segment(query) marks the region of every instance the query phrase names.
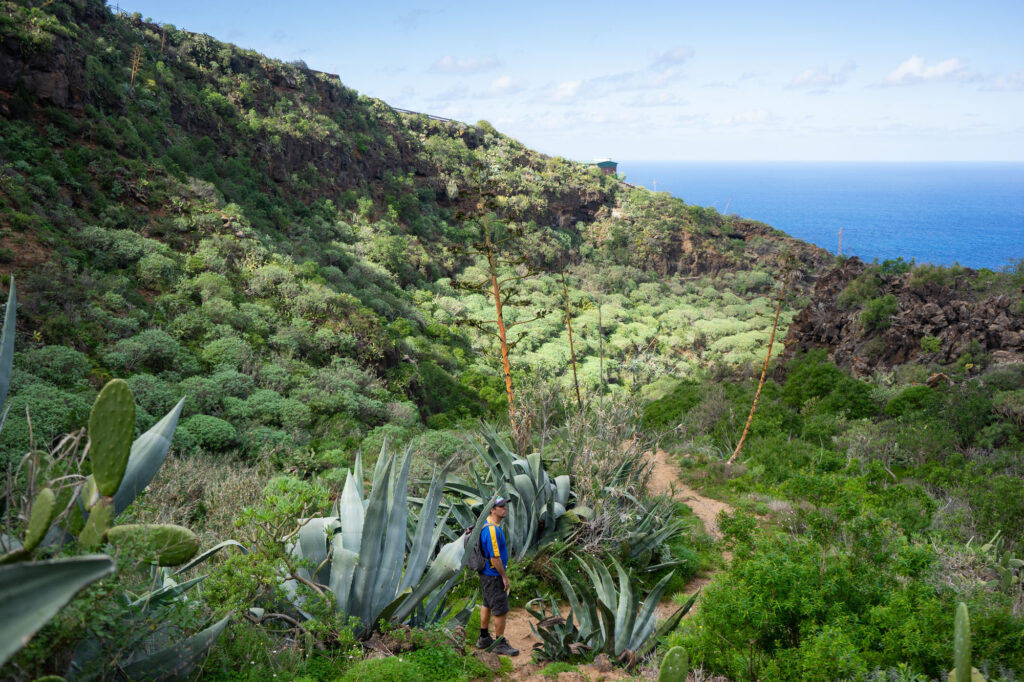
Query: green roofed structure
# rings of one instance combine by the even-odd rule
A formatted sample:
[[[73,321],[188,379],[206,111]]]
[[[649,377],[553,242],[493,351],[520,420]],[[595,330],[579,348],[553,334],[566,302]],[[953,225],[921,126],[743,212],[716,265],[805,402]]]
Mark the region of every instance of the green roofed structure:
[[[614,161],[608,158],[599,159],[594,162],[594,165],[601,169],[604,175],[615,175],[617,171],[617,162]]]

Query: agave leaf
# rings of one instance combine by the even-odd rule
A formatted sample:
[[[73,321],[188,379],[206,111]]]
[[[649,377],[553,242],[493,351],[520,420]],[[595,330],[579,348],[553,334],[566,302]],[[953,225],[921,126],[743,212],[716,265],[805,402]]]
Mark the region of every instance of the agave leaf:
[[[361,486],[350,472],[347,477],[339,503],[341,527],[341,535],[345,549],[355,553],[359,551],[363,528],[365,510],[359,489]]]
[[[412,541],[412,548],[406,563],[406,569],[399,587],[399,591],[410,588],[420,580],[426,568],[431,552],[437,541],[432,530],[439,531],[444,525],[444,521],[438,526],[437,521],[437,514],[444,488],[444,484],[448,469],[446,464],[439,477],[435,469],[432,476],[431,483],[427,496],[421,509],[416,531]]]
[[[0,334],[0,406],[4,406],[9,390],[13,366],[14,341],[16,332],[16,293],[15,278],[11,274],[8,299],[5,312],[3,328]],[[6,411],[3,418],[6,419]],[[0,429],[2,429],[2,423],[0,423]]]
[[[616,656],[627,648],[634,648],[631,644],[636,616],[636,594],[628,574],[617,560],[612,556],[612,561],[617,571],[619,579],[619,591],[618,602],[615,617],[615,628],[616,632],[615,643]]]
[[[375,604],[388,604],[397,593],[402,576],[408,532],[408,506],[406,502],[411,458],[411,452],[407,451],[404,456],[402,466],[396,479],[394,487],[389,496],[389,507],[387,529],[385,534],[374,600]]]
[[[118,515],[133,502],[138,495],[145,489],[161,467],[166,456],[184,404],[183,397],[170,412],[132,444],[130,454],[121,483],[114,495],[114,516]]]
[[[630,558],[635,557],[647,550],[651,550],[679,532],[683,525],[681,521],[676,520],[668,523],[659,529],[641,536],[630,543]],[[655,518],[651,516],[647,518]]]
[[[362,450],[360,449],[356,455],[353,474],[356,482],[358,495],[360,499],[365,499],[364,482],[364,474],[362,456]]]
[[[207,575],[202,575],[179,584],[172,581],[165,585],[134,600],[129,603],[129,607],[137,607],[141,606],[146,607],[157,605],[171,601],[183,594],[206,579]]]
[[[542,466],[541,457],[539,453],[531,453],[526,456],[526,460],[528,464],[529,472],[531,478],[539,487],[543,483],[542,478],[543,471]]]
[[[452,617],[451,621],[465,627],[475,610],[479,592],[479,590],[474,590],[474,592],[470,598],[465,602],[463,609],[462,609]]]
[[[0,432],[2,432],[4,426],[10,410],[10,405],[8,405],[3,411],[2,415],[0,415]]]
[[[556,490],[555,495],[555,501],[563,506],[563,508],[568,506],[570,491],[570,477],[567,475],[562,475],[555,477],[554,482]]]
[[[345,548],[343,538],[336,535],[332,540],[332,561],[329,586],[335,598],[336,612],[343,614],[351,613],[350,600],[353,580],[359,559],[358,554]]]
[[[583,606],[579,599],[571,582],[559,567],[555,567],[556,573],[572,612],[577,614],[580,621],[580,628],[582,634],[598,632],[599,623],[595,613],[597,612]],[[592,607],[594,602],[589,602],[588,606]]]
[[[402,603],[395,612],[392,618],[395,622],[403,622],[423,600],[428,595],[436,588],[460,572],[464,564],[465,554],[465,546],[460,538],[456,541],[446,544],[437,555],[423,579],[406,599]]]
[[[375,464],[372,483],[375,489],[382,479],[385,469],[385,465],[390,462],[390,459],[387,455],[387,437],[385,436],[383,440],[382,445]]]
[[[326,566],[314,576],[311,571],[322,565],[328,557],[329,536],[338,523],[338,519],[331,517],[314,517],[306,520],[299,529],[297,537],[298,541],[292,549],[292,553],[303,561],[306,565],[299,567],[299,573],[303,578],[325,584],[329,579]]]
[[[167,682],[187,679],[196,666],[206,654],[227,624],[230,618],[230,614],[202,631],[177,644],[135,661],[122,668],[128,679],[152,682]]]
[[[377,614],[372,612],[375,588],[381,564],[383,541],[387,524],[387,517],[386,513],[393,458],[389,458],[380,477],[376,477],[369,497],[359,552],[359,567],[353,583],[350,615],[356,615],[361,618],[365,629],[373,626],[372,618]]]
[[[202,563],[222,549],[232,546],[237,546],[243,554],[248,554],[249,550],[239,542],[228,539],[198,554],[187,563],[176,569],[175,575],[181,574]]]
[[[615,620],[615,616],[609,607],[603,601],[598,600],[596,605],[599,615],[601,633],[604,651],[617,657],[620,652],[615,652],[615,634],[614,630]]]
[[[88,555],[75,558],[23,563],[0,567],[0,665],[4,664],[12,655],[26,644],[30,638],[82,589],[92,583],[114,572],[115,566],[114,561],[106,555]]]
[[[632,626],[627,648],[635,651],[641,647],[655,627],[655,609],[675,572],[670,572],[659,581],[654,588],[647,596],[642,606],[636,615],[635,622]]]
[[[653,649],[659,639],[676,627],[684,616],[692,608],[700,593],[699,589],[686,603],[666,619],[657,629],[652,636],[648,637],[645,643],[636,650],[636,657],[640,658],[646,655]]]

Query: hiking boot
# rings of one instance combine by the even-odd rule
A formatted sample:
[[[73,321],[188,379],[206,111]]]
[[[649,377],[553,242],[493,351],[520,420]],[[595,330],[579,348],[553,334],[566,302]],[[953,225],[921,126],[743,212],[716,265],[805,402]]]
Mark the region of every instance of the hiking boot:
[[[496,642],[496,645],[491,648],[490,651],[495,654],[514,657],[520,653],[519,650],[510,646],[504,637],[500,637]]]
[[[491,646],[495,642],[488,631],[480,635],[476,643],[476,649],[485,649]]]

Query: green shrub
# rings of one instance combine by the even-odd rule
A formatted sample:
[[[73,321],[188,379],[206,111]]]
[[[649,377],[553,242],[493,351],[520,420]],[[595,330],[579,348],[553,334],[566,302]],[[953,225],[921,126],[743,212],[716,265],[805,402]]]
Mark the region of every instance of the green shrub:
[[[135,399],[137,406],[141,407],[152,414],[162,415],[167,413],[177,402],[181,397],[181,392],[165,380],[150,374],[135,374],[128,378],[127,382]]]
[[[185,420],[181,423],[190,433],[199,446],[210,451],[217,452],[225,450],[236,445],[238,441],[238,435],[236,429],[228,422],[213,416],[199,414]]]
[[[702,386],[696,382],[683,382],[676,386],[665,396],[651,402],[644,408],[643,417],[643,427],[650,429],[660,429],[671,428],[678,424],[686,413],[702,401]]]
[[[357,663],[346,671],[338,682],[404,682],[419,679],[420,669],[414,662],[405,657],[392,657],[364,660]]]
[[[908,387],[887,403],[885,409],[885,414],[890,417],[897,417],[920,410],[935,410],[944,402],[938,391],[925,385]]]
[[[241,433],[241,444],[246,453],[253,457],[261,455],[275,455],[293,450],[304,444],[301,438],[296,438],[295,434],[283,430],[265,426],[255,426]]]
[[[111,350],[105,353],[103,357],[105,363],[110,367],[130,372],[147,369],[153,372],[172,371],[190,375],[198,370],[198,365],[193,356],[165,331],[158,329],[147,329],[129,338],[118,341]]]
[[[35,383],[29,385],[22,391],[8,399],[7,404],[9,411],[0,439],[0,450],[5,453],[8,461],[16,461],[27,451],[30,441],[30,430],[26,415],[26,407],[31,419],[31,433],[37,446],[48,449],[51,439],[81,427],[88,418],[91,402],[79,395],[66,392],[47,383]]]
[[[14,361],[15,365],[40,378],[62,388],[77,388],[86,382],[92,370],[91,363],[85,355],[71,348],[63,346],[50,345],[17,354]]]
[[[184,416],[199,414],[221,413],[222,402],[225,396],[221,386],[208,377],[202,376],[193,376],[185,379],[178,384],[177,393],[187,398],[183,411]]]
[[[942,342],[940,338],[933,336],[927,335],[922,338],[920,344],[921,350],[926,353],[936,353],[941,350]]]
[[[886,330],[891,324],[891,318],[896,313],[898,306],[896,298],[892,293],[883,297],[869,300],[861,312],[859,318],[861,324],[867,332]]]
[[[253,359],[253,351],[247,342],[241,339],[233,337],[227,337],[214,340],[206,345],[201,354],[202,359],[209,367],[226,367],[237,370],[242,369],[245,364]]]
[[[848,284],[840,293],[837,300],[840,307],[846,309],[857,307],[876,297],[879,289],[882,285],[882,280],[874,270],[868,269]]]

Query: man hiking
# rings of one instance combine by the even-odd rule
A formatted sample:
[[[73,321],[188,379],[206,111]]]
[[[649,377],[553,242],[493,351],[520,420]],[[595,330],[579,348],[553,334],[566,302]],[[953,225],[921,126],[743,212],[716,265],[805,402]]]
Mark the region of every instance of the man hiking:
[[[495,501],[479,539],[484,556],[490,562],[481,573],[481,587],[482,597],[480,637],[477,642],[477,648],[484,649],[497,642],[492,652],[501,655],[516,656],[520,651],[510,646],[504,636],[506,616],[509,610],[509,600],[508,593],[510,585],[506,572],[508,554],[505,537],[500,525],[507,514],[507,501],[499,496]],[[493,614],[495,638],[490,637],[489,626]]]

